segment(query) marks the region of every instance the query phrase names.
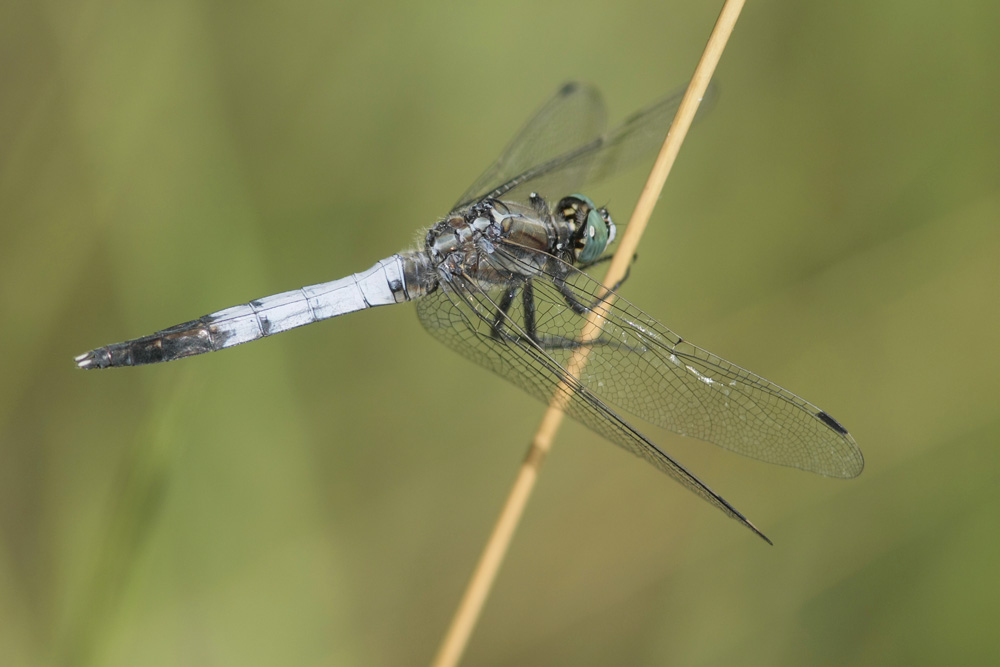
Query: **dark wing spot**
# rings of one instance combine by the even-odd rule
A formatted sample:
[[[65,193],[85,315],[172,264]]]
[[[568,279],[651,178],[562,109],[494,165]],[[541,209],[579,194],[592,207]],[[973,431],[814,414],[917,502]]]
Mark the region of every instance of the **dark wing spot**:
[[[847,435],[848,433],[847,429],[842,426],[839,422],[830,415],[824,411],[821,411],[816,414],[817,417],[833,430],[843,435]]]
[[[570,94],[577,90],[580,86],[579,82],[572,81],[567,83],[563,86],[559,92],[560,95],[565,96]]]

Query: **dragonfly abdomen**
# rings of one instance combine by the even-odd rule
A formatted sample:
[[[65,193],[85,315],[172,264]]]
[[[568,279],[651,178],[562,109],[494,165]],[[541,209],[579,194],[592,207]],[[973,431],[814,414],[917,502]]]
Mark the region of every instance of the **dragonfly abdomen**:
[[[421,288],[407,284],[406,278],[412,275],[413,260],[407,253],[382,260],[370,269],[344,278],[266,297],[233,307],[139,338],[98,348],[76,358],[80,368],[102,368],[141,365],[173,360],[222,349],[358,310],[410,300],[415,289],[422,294]]]

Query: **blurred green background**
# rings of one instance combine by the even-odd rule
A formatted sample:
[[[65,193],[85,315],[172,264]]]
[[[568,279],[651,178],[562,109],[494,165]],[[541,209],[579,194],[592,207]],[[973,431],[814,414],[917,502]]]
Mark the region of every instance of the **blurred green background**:
[[[410,305],[378,309],[183,363],[96,373],[76,370],[73,355],[261,296],[343,276],[413,243],[497,154],[525,119],[566,79],[585,79],[603,88],[613,122],[686,82],[718,13],[716,2],[329,3],[57,2],[15,0],[0,9],[0,665],[424,665],[433,655],[540,416],[542,406],[446,349],[422,331]],[[995,625],[1000,613],[1000,473],[997,334],[1000,269],[1000,41],[998,4],[749,2],[719,69],[720,99],[686,142],[623,294],[692,341],[778,382],[828,410],[852,430],[868,461],[860,479],[840,481],[762,464],[669,434],[651,434],[743,511],[775,541],[773,549],[656,471],[574,424],[565,425],[466,656],[467,665],[686,665],[997,664]],[[638,170],[592,193],[624,221],[645,174]]]

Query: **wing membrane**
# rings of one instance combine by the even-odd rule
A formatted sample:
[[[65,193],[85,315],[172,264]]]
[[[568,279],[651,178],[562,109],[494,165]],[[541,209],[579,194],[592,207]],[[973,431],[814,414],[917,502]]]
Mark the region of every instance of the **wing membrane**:
[[[831,477],[852,478],[863,470],[863,457],[852,436],[823,410],[776,384],[688,342],[619,295],[611,305],[599,298],[608,292],[596,280],[572,266],[551,257],[548,264],[555,269],[532,279],[537,333],[542,340],[577,339],[584,319],[567,306],[567,294],[577,303],[589,305],[600,315],[601,332],[593,345],[578,382],[608,404],[671,431],[704,440],[749,457],[771,463],[803,469]],[[572,349],[547,349],[557,364],[566,365]],[[517,253],[509,252],[507,261],[516,261]]]
[[[578,190],[584,185],[604,180],[644,159],[652,159],[662,142],[683,96],[683,90],[671,94],[632,116],[602,136],[596,122],[587,124],[583,119],[597,116],[598,107],[603,120],[603,108],[598,93],[590,87],[574,84],[574,89],[568,93],[561,91],[529,122],[496,164],[481,177],[462,197],[458,207],[484,198],[526,200],[531,191],[550,197],[560,197]],[[572,143],[570,118],[579,126],[588,125],[588,131],[579,131]],[[537,141],[548,133],[556,133],[557,141]],[[530,144],[536,143],[545,149],[532,151]],[[714,87],[710,87],[708,97],[714,96]]]
[[[580,146],[592,142],[601,136],[606,126],[606,112],[600,93],[592,86],[572,81],[564,85],[528,122],[513,139],[495,163],[482,174],[463,194],[454,208],[459,208],[464,205],[480,199],[528,169],[540,164],[548,163]]]
[[[611,409],[582,382],[568,373],[547,351],[529,339],[521,324],[513,317],[499,314],[508,335],[499,338],[493,335],[495,319],[501,311],[499,305],[506,287],[485,288],[470,276],[454,275],[450,282],[441,284],[438,290],[417,302],[417,310],[422,323],[432,335],[457,352],[506,379],[547,404],[558,391],[568,400],[565,409],[568,414],[608,440],[645,460],[731,517],[741,522],[767,541],[766,537],[733,506],[639,432]]]

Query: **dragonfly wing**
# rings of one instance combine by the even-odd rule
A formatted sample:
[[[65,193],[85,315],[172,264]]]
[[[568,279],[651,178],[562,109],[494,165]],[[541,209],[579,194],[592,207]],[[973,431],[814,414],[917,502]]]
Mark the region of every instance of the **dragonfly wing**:
[[[639,432],[612,409],[584,383],[567,372],[563,363],[548,350],[531,340],[513,308],[505,315],[501,305],[511,285],[483,285],[469,275],[453,275],[440,283],[439,289],[418,301],[417,310],[422,324],[436,338],[457,352],[511,382],[544,403],[549,403],[557,392],[566,399],[566,413],[610,441],[645,460],[731,517],[736,519],[766,540],[765,536],[727,501]],[[505,335],[495,335],[497,321]]]
[[[467,204],[481,199],[505,183],[534,166],[547,163],[581,145],[589,143],[601,136],[606,126],[606,111],[599,92],[592,86],[572,81],[564,85],[528,122],[513,139],[496,162],[483,173],[463,194],[454,208],[458,209]]]
[[[644,160],[651,160],[663,142],[683,95],[682,90],[669,95],[635,114],[606,134],[590,141],[581,141],[571,150],[545,161],[540,161],[483,195],[490,198],[526,201],[531,191],[555,199],[579,190],[583,185],[600,182]],[[710,86],[705,100],[714,97],[714,86]],[[709,105],[704,102],[699,116]]]
[[[863,457],[853,437],[829,414],[778,385],[690,343],[620,296],[610,304],[601,297],[608,293],[600,283],[579,270],[552,257],[549,264],[559,269],[533,279],[536,330],[542,340],[578,340],[584,319],[567,306],[569,300],[588,307],[599,315],[600,335],[588,342],[589,356],[578,380],[582,386],[606,403],[673,432],[704,440],[754,459],[807,470],[831,477],[852,478],[863,470]],[[548,350],[556,364],[564,367],[573,351],[569,348]]]

